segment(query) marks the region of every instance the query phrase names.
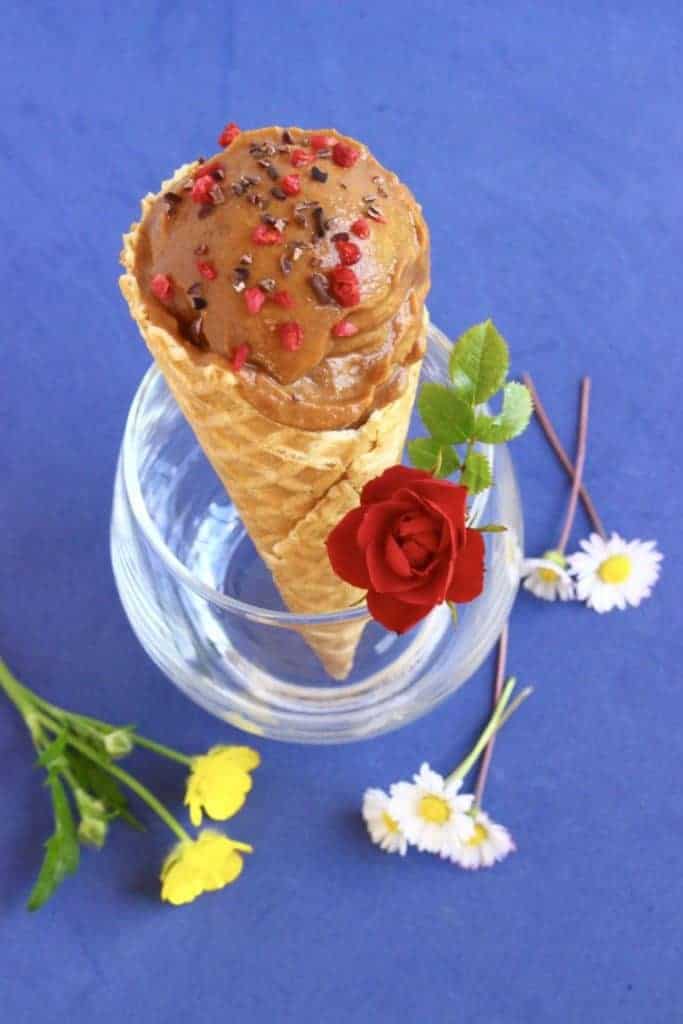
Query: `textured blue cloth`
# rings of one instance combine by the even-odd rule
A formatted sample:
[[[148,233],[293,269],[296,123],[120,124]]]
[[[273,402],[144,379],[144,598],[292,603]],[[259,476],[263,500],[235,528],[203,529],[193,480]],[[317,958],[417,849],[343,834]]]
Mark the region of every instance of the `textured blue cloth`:
[[[497,744],[488,791],[488,810],[514,832],[520,851],[492,872],[468,875],[430,856],[385,857],[367,841],[357,810],[363,789],[407,777],[425,758],[444,771],[460,758],[487,714],[491,664],[437,711],[399,733],[347,748],[301,748],[264,741],[253,794],[229,831],[257,846],[238,885],[178,911],[160,904],[156,875],[169,835],[153,823],[146,837],[118,827],[102,854],[84,854],[82,870],[37,917],[22,909],[50,826],[48,802],[20,721],[5,705],[0,714],[3,827],[0,831],[0,1019],[17,1024],[141,1021],[358,1022],[671,1024],[681,1018],[681,766],[683,762],[680,592],[681,283],[683,21],[678,1],[395,2],[128,3],[45,3],[11,0],[3,5],[0,74],[1,240],[4,262],[0,421],[0,651],[20,677],[57,701],[140,729],[192,752],[241,738],[186,701],[148,660],[132,634],[117,599],[109,565],[108,520],[116,454],[128,405],[149,359],[116,286],[120,235],[138,212],[138,198],[187,158],[209,151],[225,121],[336,126],[362,139],[415,189],[431,225],[433,244],[432,316],[450,335],[491,314],[513,346],[515,372],[531,369],[568,445],[572,447],[579,377],[593,375],[594,399],[587,478],[607,525],[628,537],[657,537],[667,558],[656,595],[639,610],[599,618],[580,606],[544,606],[523,594],[513,612],[510,666],[536,693]],[[526,509],[528,550],[537,553],[554,541],[567,495],[567,481],[534,425],[514,449]],[[183,772],[140,755],[139,768],[180,811]],[[576,539],[589,529],[580,511]]]

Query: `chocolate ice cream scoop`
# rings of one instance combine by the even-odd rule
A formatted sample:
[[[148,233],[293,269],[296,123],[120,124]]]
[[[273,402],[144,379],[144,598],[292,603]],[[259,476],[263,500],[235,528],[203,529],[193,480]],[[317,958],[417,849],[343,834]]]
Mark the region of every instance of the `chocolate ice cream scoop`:
[[[348,427],[364,422],[372,410],[397,398],[405,386],[407,365],[423,356],[423,302],[429,286],[429,238],[421,210],[408,189],[380,165],[361,143],[332,131],[311,132],[273,127],[240,133],[223,152],[186,170],[147,210],[138,242],[134,271],[152,319],[176,334],[206,360],[218,359],[238,373],[242,394],[254,407],[277,422],[314,430]]]

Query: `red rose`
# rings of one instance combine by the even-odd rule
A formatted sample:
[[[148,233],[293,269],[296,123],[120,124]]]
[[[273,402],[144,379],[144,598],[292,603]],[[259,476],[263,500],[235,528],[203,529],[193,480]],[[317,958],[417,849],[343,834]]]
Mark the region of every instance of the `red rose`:
[[[484,542],[480,532],[465,527],[467,488],[434,478],[427,472],[394,465],[362,489],[360,507],[349,512],[327,537],[327,550],[334,571],[344,580],[367,591],[367,603],[371,615],[388,629],[400,633],[405,632],[428,614],[433,607],[445,601],[463,603],[471,601],[482,593],[484,577]]]

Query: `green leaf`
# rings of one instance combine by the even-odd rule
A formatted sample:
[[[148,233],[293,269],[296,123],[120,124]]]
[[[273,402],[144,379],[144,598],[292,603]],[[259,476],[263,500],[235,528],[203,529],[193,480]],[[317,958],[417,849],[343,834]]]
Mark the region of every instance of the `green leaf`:
[[[501,411],[497,416],[491,417],[481,413],[477,415],[474,430],[476,439],[484,442],[497,444],[508,441],[522,433],[526,429],[533,411],[533,403],[528,389],[523,385],[516,382],[510,382],[505,385],[503,396],[503,403]]]
[[[51,790],[54,820],[54,831],[45,844],[45,852],[39,875],[30,895],[27,906],[30,911],[36,911],[46,903],[66,877],[74,873],[78,867],[80,854],[79,845],[71,810],[65,791],[57,775],[51,773],[48,777],[48,784]]]
[[[458,469],[460,464],[457,454],[452,447],[442,445],[436,440],[432,438],[418,438],[408,443],[408,453],[412,464],[418,468],[433,472],[438,468],[437,477],[444,478],[450,476]]]
[[[64,767],[66,763],[64,752],[67,742],[68,734],[66,729],[62,729],[59,733],[42,752],[38,758],[37,763],[46,769],[48,774],[56,769]]]
[[[471,437],[474,426],[474,413],[471,405],[459,398],[451,388],[441,385],[429,383],[422,386],[418,400],[418,408],[422,419],[433,438],[443,444],[452,444],[463,443]]]
[[[501,524],[491,523],[493,524],[487,524],[483,526],[475,527],[478,532],[485,533],[498,533],[507,532],[507,527]]]
[[[475,452],[470,452],[467,458],[460,482],[467,487],[471,494],[476,494],[488,488],[492,482],[492,476],[491,467],[488,459],[485,455]]]
[[[486,401],[503,386],[509,367],[509,355],[508,346],[491,321],[487,320],[468,329],[456,342],[450,357],[449,370],[454,386],[462,398],[475,405]]]
[[[455,603],[449,601],[447,602],[451,615],[454,627],[458,625],[459,616],[459,612],[458,607]]]
[[[70,768],[82,788],[105,804],[107,811],[111,817],[119,817],[131,827],[144,832],[145,826],[130,812],[127,800],[114,778],[106,772],[104,768],[74,750],[69,749],[68,754]]]

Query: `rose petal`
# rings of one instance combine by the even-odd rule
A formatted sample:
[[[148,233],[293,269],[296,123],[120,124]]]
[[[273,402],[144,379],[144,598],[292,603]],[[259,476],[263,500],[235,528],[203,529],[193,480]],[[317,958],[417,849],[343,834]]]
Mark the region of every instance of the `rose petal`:
[[[411,503],[404,501],[385,501],[380,503],[363,507],[364,513],[364,519],[359,531],[358,542],[361,548],[365,549],[374,540],[380,535],[384,537],[395,521],[403,514],[411,510]]]
[[[395,497],[395,492],[400,488],[410,487],[419,480],[432,480],[431,474],[418,470],[399,465],[391,467],[385,471],[382,475],[366,484],[361,493],[361,505],[375,504]]]
[[[413,577],[415,585],[408,587],[401,591],[401,600],[412,605],[426,605],[430,608],[443,602],[446,598],[450,587],[454,564],[450,552],[443,552],[436,557],[432,558],[426,567],[422,570],[414,570]]]
[[[447,600],[459,603],[463,603],[471,601],[480,595],[483,589],[485,548],[483,536],[476,530],[466,529],[465,544],[460,549],[454,564],[453,573],[447,596]]]
[[[410,577],[412,573],[412,568],[408,557],[406,553],[391,534],[386,537],[385,549],[386,561],[390,568],[397,576]]]
[[[465,525],[467,489],[461,486],[431,478],[427,481],[416,482],[414,489],[417,494],[439,510],[441,514],[449,518],[455,529],[463,529]]]
[[[363,589],[367,589],[370,585],[370,580],[365,561],[365,556],[358,543],[358,533],[365,514],[363,508],[356,508],[347,513],[327,537],[326,543],[329,559],[335,573],[347,582]]]
[[[399,599],[387,594],[380,594],[370,590],[367,599],[368,608],[372,617],[389,630],[401,634],[406,632],[422,619],[431,611],[431,607],[425,606],[406,605]]]

